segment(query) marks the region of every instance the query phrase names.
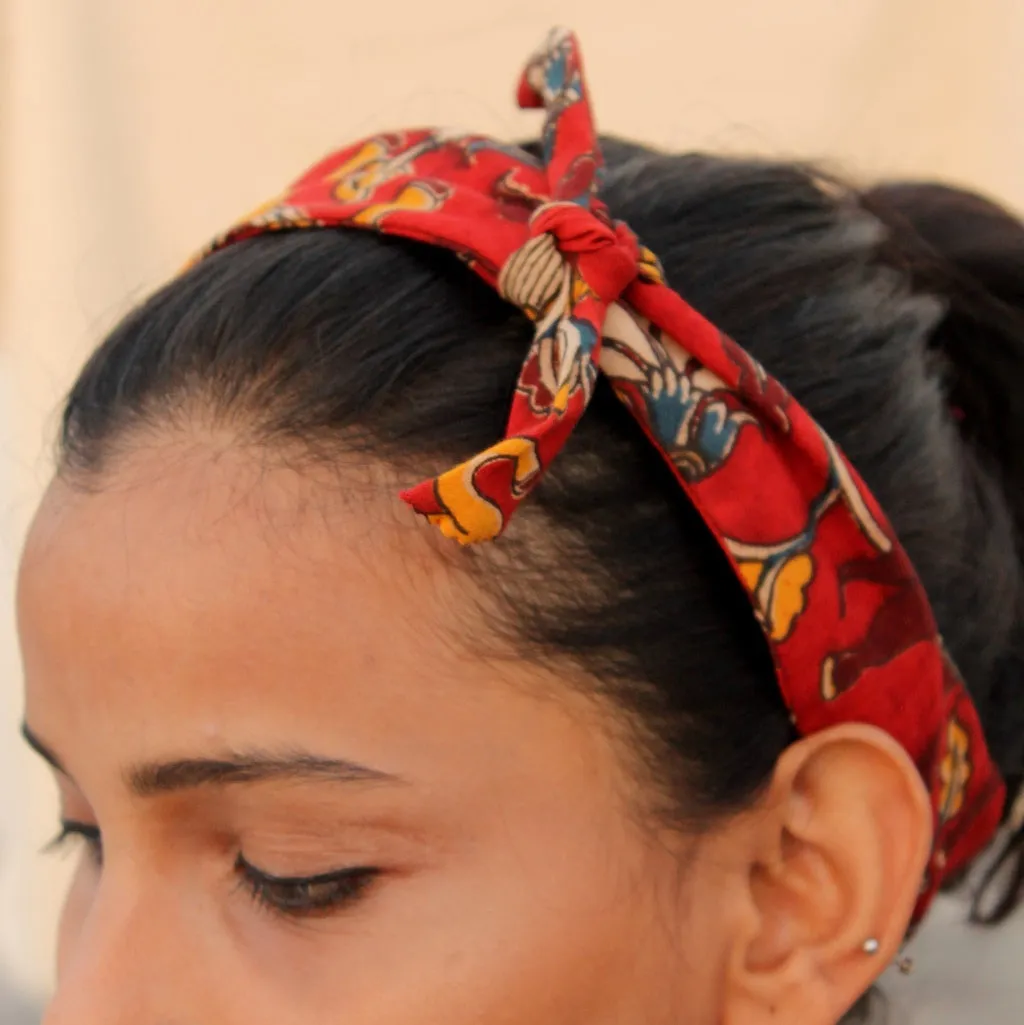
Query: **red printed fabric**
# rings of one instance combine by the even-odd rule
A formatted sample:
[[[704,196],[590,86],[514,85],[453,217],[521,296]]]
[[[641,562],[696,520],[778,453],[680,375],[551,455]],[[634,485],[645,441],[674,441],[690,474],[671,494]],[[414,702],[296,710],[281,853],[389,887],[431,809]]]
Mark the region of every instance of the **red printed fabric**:
[[[450,537],[467,544],[496,538],[555,457],[587,408],[598,373],[604,374],[670,468],[727,555],[771,646],[781,691],[801,735],[849,722],[872,723],[888,732],[909,751],[931,791],[936,843],[914,920],[920,920],[943,879],[961,869],[993,836],[1001,818],[1005,789],[988,754],[976,711],[942,644],[923,588],[878,504],[836,446],[778,382],[665,284],[658,261],[598,199],[602,164],[575,36],[556,30],[526,69],[518,91],[520,106],[546,108],[542,160],[484,136],[425,129],[381,134],[330,155],[274,200],[215,241],[208,252],[259,233],[294,229],[363,228],[449,248],[534,322],[537,330],[520,374],[504,438],[468,461],[403,493],[402,498]]]

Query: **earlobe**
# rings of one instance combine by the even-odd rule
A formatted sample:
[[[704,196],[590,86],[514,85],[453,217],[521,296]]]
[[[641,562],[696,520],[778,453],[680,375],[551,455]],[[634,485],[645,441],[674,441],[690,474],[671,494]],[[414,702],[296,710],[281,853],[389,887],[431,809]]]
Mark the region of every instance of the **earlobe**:
[[[873,727],[854,724],[827,730],[792,745],[779,760],[770,790],[750,817],[749,930],[737,939],[731,960],[723,1020],[730,1025],[757,1025],[761,1022],[793,1021],[806,1025],[833,1025],[872,983],[899,951],[917,898],[931,845],[932,815],[926,787],[909,756],[891,737]]]

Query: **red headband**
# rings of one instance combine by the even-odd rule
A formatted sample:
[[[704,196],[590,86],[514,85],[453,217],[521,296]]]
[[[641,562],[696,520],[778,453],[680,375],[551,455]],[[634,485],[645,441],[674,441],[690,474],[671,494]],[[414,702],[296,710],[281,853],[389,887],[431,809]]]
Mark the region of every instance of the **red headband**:
[[[575,37],[557,30],[527,68],[518,91],[521,107],[546,107],[542,160],[483,136],[419,130],[377,136],[335,153],[316,165],[281,196],[217,239],[209,251],[264,232],[305,228],[364,228],[453,249],[470,267],[536,323],[536,335],[520,374],[505,437],[475,458],[402,494],[406,502],[464,545],[499,536],[520,501],[536,486],[586,409],[599,371],[604,374],[673,472],[731,562],[770,644],[780,688],[801,735],[846,722],[872,723],[894,736],[912,756],[930,789],[935,815],[935,847],[914,918],[920,920],[943,879],[960,870],[993,837],[1000,821],[1006,791],[990,758],[975,708],[943,646],[924,590],[876,500],[822,429],[755,360],[685,303],[665,282],[657,260],[622,222],[613,221],[597,195],[602,165]]]

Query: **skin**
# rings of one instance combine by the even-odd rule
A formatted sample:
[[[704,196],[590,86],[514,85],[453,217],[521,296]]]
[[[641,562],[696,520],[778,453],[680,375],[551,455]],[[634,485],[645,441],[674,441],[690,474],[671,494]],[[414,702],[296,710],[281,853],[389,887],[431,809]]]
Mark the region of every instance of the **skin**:
[[[793,745],[758,806],[694,837],[657,820],[615,714],[557,672],[513,656],[482,660],[470,640],[486,630],[481,597],[431,531],[396,509],[392,489],[344,471],[299,470],[224,436],[151,439],[130,449],[87,491],[57,479],[46,494],[26,544],[18,595],[29,739],[55,767],[63,818],[88,837],[60,927],[58,988],[45,1025],[328,1025],[692,1023],[835,1022],[897,950],[927,853],[929,813],[923,787],[903,753],[883,735],[857,726]],[[304,879],[365,867],[362,887],[331,882],[263,888],[279,906],[261,904],[252,873]],[[860,949],[869,935],[883,943],[875,958]],[[347,894],[349,899],[327,908],[307,904]]]

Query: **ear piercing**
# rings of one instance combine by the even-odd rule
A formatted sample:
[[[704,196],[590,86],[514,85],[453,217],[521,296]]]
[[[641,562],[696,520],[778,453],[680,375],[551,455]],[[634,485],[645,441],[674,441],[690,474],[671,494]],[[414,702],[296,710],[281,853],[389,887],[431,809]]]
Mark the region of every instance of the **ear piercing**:
[[[861,949],[865,955],[874,956],[879,953],[881,948],[880,941],[874,937],[870,937],[864,941]],[[912,974],[914,967],[914,960],[910,957],[904,957],[894,962],[895,966],[901,974],[906,975]]]

